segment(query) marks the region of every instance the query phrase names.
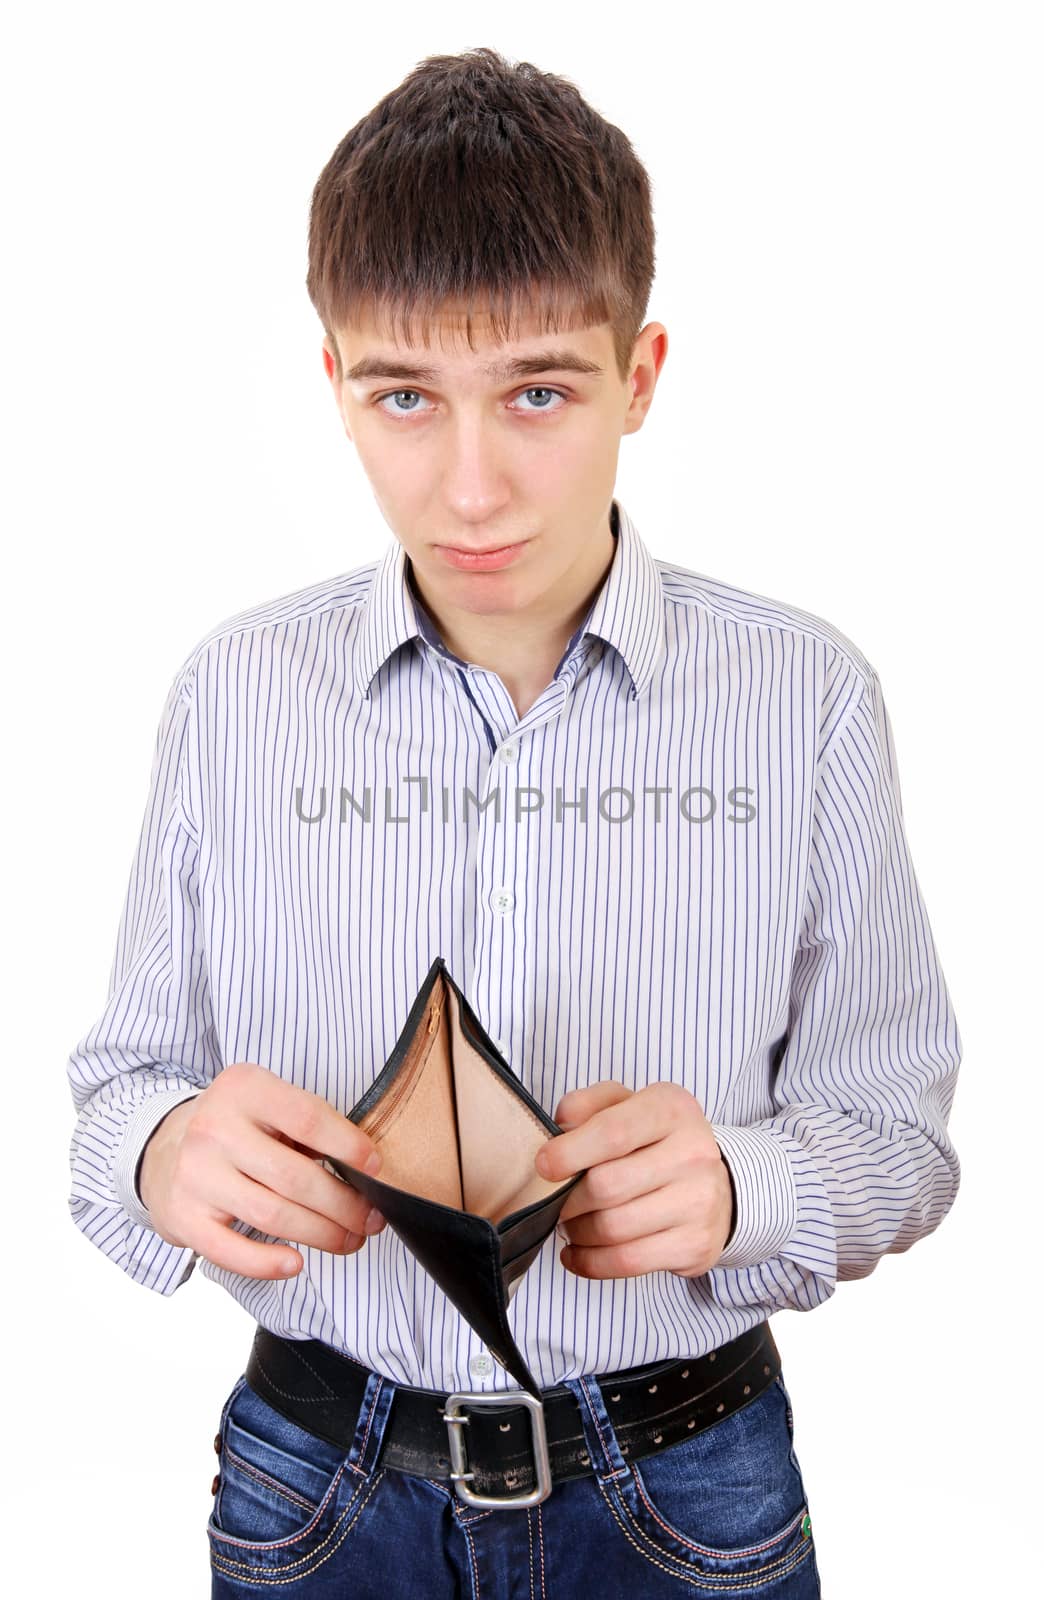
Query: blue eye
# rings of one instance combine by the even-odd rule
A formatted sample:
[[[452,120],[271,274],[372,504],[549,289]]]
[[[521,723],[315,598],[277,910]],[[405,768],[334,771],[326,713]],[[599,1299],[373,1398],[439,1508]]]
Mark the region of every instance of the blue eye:
[[[382,396],[374,403],[382,410],[384,399],[396,400],[401,396],[412,396],[418,401],[424,398],[415,391],[410,389],[400,389],[388,395]],[[396,407],[394,412],[386,412],[387,415],[396,414],[402,416],[414,414],[416,407],[412,406],[405,409]]]
[[[542,386],[533,386],[522,392],[525,395],[535,395],[556,396],[565,403],[566,398],[560,391]],[[535,408],[541,411],[562,409],[562,407],[549,407],[545,404]]]
[[[425,399],[418,391],[404,388],[376,397],[372,404],[383,411],[385,415],[401,418],[423,414],[420,403]],[[545,403],[523,408],[523,413],[535,415],[545,412],[556,412],[562,409],[569,399],[563,392],[544,386],[531,386],[522,392],[523,396],[534,396],[556,397],[563,403],[558,406],[551,406]],[[401,397],[408,397],[411,402],[405,406],[397,404]],[[395,402],[390,408],[385,406],[386,401]]]

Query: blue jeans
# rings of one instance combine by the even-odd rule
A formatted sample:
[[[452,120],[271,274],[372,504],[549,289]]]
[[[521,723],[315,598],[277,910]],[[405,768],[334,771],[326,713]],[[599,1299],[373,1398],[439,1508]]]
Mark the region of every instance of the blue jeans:
[[[743,1407],[682,1442],[629,1463],[621,1452],[595,1376],[566,1381],[580,1408],[593,1474],[554,1483],[550,1496],[533,1508],[498,1510],[468,1507],[450,1483],[380,1466],[377,1461],[396,1388],[392,1380],[371,1372],[348,1454],[281,1416],[239,1377],[220,1414],[219,1482],[208,1527],[213,1600],[276,1593],[284,1600],[453,1600],[573,1599],[589,1590],[601,1600],[657,1600],[671,1596],[756,1596],[758,1600],[817,1600],[821,1593],[804,1486],[794,1447],[791,1402],[781,1376]]]

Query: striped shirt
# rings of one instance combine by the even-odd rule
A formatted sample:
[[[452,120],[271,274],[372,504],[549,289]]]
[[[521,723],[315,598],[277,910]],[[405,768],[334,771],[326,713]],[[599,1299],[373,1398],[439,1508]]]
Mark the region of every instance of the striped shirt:
[[[781,1309],[808,1310],[936,1228],[955,1200],[961,1168],[946,1129],[963,1047],[907,846],[892,732],[877,674],[853,642],[820,617],[651,556],[622,503],[613,501],[614,560],[547,686],[521,718],[498,674],[452,655],[422,606],[397,539],[380,560],[228,618],[197,643],[172,682],[160,723],[144,820],[119,926],[107,1004],[67,1061],[75,1112],[70,1210],[80,1230],[136,1282],[169,1295],[199,1266],[264,1326],[289,1338],[319,1338],[398,1382],[435,1390],[518,1387],[389,1226],[348,1256],[297,1245],[306,1263],[296,1278],[263,1281],[227,1271],[156,1234],[134,1184],[139,1155],[160,1117],[234,1061],[254,1061],[348,1112],[382,1069],[434,957],[440,955],[516,1074],[550,1115],[566,1091],[609,1077],[636,1091],[663,1079],[685,1086],[704,1108],[735,1186],[736,1224],[718,1265],[698,1278],[665,1271],[612,1279],[583,1278],[562,1266],[553,1233],[510,1300],[511,1329],[539,1384],[707,1352]]]

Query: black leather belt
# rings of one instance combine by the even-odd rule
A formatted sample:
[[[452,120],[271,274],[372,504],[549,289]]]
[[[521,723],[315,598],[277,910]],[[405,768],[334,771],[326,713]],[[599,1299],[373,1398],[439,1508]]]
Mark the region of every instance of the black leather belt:
[[[577,1400],[564,1384],[540,1391],[539,1401],[525,1390],[444,1393],[397,1384],[379,1458],[380,1465],[454,1484],[458,1496],[470,1505],[523,1508],[545,1499],[555,1482],[592,1473]],[[638,1459],[691,1437],[751,1402],[781,1373],[781,1359],[767,1320],[703,1356],[596,1374],[622,1453]],[[245,1374],[248,1383],[268,1404],[301,1427],[348,1451],[352,1443],[370,1369],[320,1341],[285,1339],[258,1325]]]

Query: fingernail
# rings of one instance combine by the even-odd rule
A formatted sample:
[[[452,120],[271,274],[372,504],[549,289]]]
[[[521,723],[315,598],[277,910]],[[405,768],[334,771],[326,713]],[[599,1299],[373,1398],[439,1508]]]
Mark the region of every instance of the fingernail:
[[[367,1234],[375,1233],[382,1226],[384,1219],[380,1211],[376,1208],[371,1208],[365,1220],[364,1227]]]
[[[382,1164],[382,1155],[378,1152],[373,1152],[367,1162],[364,1170],[371,1175],[376,1175]]]

